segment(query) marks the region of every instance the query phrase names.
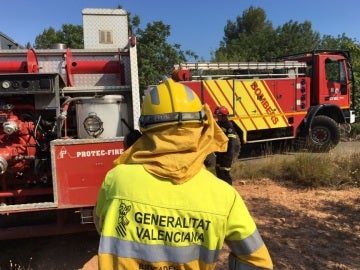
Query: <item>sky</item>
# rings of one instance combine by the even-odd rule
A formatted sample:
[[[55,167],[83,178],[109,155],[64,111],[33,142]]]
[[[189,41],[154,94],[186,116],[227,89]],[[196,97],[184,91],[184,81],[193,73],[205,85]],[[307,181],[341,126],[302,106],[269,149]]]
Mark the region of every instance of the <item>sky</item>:
[[[171,34],[167,41],[171,44],[180,44],[183,50],[190,50],[196,53],[201,59],[210,60],[212,52],[216,50],[224,36],[224,28],[228,20],[233,21],[251,6],[265,10],[267,18],[275,28],[291,20],[300,23],[309,20],[312,24],[312,30],[318,32],[322,35],[330,35],[334,37],[344,34],[360,43],[360,0],[303,0],[299,1],[287,0],[183,0],[179,1],[157,0],[65,0],[58,1],[54,0],[2,0],[0,6],[1,10],[0,23],[0,31],[15,41],[24,46],[29,42],[33,45],[37,35],[41,34],[45,29],[52,27],[56,30],[61,30],[62,24],[82,25],[82,9],[87,8],[116,8],[120,5],[133,15],[139,15],[141,22],[140,28],[144,29],[147,23],[151,23],[155,21],[161,21],[165,24],[170,25]]]

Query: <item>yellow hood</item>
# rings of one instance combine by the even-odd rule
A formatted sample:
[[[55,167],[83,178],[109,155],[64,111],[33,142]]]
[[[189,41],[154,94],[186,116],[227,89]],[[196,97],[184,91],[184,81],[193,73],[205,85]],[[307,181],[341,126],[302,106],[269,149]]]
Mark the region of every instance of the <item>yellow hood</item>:
[[[180,184],[185,182],[197,173],[203,167],[203,163],[208,154],[215,152],[226,152],[228,139],[215,121],[210,110],[209,106],[205,104],[204,108],[207,116],[207,121],[205,124],[195,123],[187,123],[183,125],[174,125],[155,128],[145,131],[140,138],[117,159],[114,161],[115,165],[120,164],[142,164],[148,172],[171,181],[175,184]]]

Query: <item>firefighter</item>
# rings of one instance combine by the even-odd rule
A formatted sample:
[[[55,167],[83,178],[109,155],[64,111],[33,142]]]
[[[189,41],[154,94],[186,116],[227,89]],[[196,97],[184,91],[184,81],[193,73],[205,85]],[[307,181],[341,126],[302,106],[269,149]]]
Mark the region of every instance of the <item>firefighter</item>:
[[[272,269],[272,262],[268,251],[246,206],[237,191],[207,170],[203,164],[205,158],[210,152],[225,151],[228,139],[216,124],[208,104],[202,105],[196,94],[188,87],[168,79],[145,94],[141,115],[139,122],[142,136],[115,161],[115,166],[106,175],[99,192],[95,210],[94,222],[100,234],[100,239],[98,253],[99,269],[214,269],[225,240],[231,250],[229,262],[230,269]]]
[[[232,122],[228,118],[229,113],[228,109],[224,106],[217,106],[214,111],[214,115],[217,117],[217,122],[220,127],[228,138],[229,139],[228,143],[227,152],[216,152],[216,173],[217,177],[223,180],[232,186],[232,178],[230,174],[233,161],[235,157],[239,154],[240,142],[239,138],[235,130]]]

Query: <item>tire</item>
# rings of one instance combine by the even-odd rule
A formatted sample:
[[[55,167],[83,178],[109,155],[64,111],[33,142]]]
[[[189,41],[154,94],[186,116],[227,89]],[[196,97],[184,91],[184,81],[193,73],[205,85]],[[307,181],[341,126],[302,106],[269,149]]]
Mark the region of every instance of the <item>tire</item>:
[[[307,137],[307,145],[309,150],[313,152],[327,152],[333,148],[339,143],[340,139],[340,127],[336,121],[329,117],[324,115],[315,116],[312,122],[311,128]]]

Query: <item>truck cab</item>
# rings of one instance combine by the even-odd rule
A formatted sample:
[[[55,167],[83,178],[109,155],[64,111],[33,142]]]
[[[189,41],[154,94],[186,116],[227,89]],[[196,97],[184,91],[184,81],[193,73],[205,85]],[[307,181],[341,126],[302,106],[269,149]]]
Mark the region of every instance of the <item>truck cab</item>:
[[[303,56],[292,56],[284,58],[306,63],[305,75],[311,78],[310,105],[315,107],[321,104],[326,106],[333,105],[341,109],[346,120],[345,122],[353,123],[355,120],[354,112],[349,110],[354,102],[352,92],[352,88],[354,84],[350,60],[350,56],[347,51],[333,50],[319,51],[321,50],[307,53]]]

